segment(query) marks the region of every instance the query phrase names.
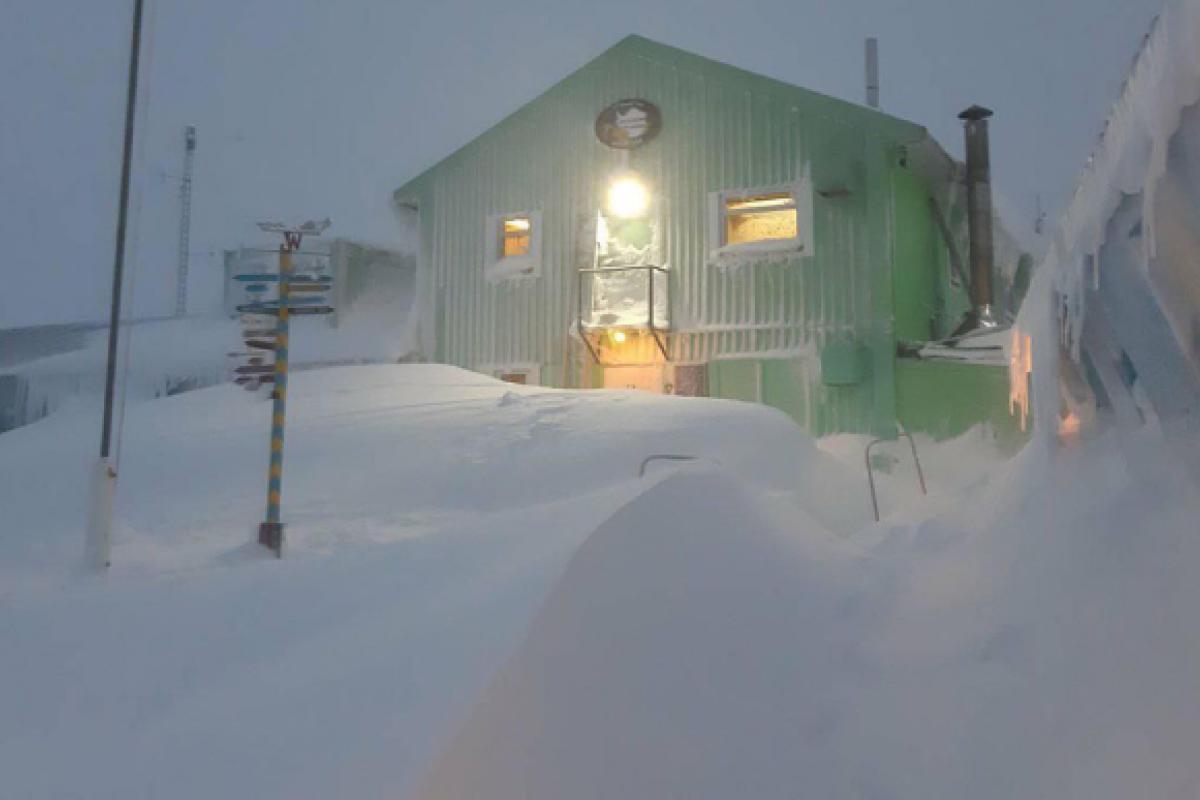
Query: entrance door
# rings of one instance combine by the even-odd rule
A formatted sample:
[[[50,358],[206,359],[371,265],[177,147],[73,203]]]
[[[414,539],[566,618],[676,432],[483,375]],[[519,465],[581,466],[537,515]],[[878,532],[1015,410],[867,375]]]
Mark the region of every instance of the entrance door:
[[[603,369],[604,377],[603,388],[610,389],[633,389],[660,394],[664,393],[664,368],[661,364],[656,366],[635,366],[607,367]]]

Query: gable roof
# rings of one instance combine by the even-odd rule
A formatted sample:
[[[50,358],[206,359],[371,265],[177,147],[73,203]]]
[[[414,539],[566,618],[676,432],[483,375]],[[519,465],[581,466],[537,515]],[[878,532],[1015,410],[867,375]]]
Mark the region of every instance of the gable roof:
[[[603,67],[617,59],[638,57],[719,79],[752,80],[764,91],[780,93],[828,105],[848,121],[882,125],[915,142],[925,140],[932,141],[923,127],[881,111],[830,96],[702,56],[637,35],[630,34],[544,91],[433,165],[407,181],[393,193],[393,201],[400,202],[409,197],[426,177],[453,159],[480,139],[503,127],[528,108],[537,104],[578,76]]]

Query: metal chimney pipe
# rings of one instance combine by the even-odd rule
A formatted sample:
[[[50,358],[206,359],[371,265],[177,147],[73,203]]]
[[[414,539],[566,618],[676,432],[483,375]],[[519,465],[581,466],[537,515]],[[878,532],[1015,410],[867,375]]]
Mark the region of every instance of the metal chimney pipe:
[[[973,105],[958,116],[964,121],[966,150],[966,185],[969,234],[970,298],[973,308],[968,329],[996,327],[997,323],[993,314],[993,271],[994,267],[993,214],[990,161],[989,120],[993,115],[993,111],[978,105]]]
[[[878,40],[873,37],[867,39],[865,47],[866,75],[866,102],[869,107],[878,109],[880,105],[880,88]]]

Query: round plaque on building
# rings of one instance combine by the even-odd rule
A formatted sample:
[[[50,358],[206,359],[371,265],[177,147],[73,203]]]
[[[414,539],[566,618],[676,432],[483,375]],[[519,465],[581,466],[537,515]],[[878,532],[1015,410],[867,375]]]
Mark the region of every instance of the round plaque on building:
[[[625,99],[612,104],[601,112],[595,123],[595,132],[598,140],[607,146],[616,149],[634,149],[643,145],[654,139],[661,130],[662,120],[660,109],[654,104],[642,99]]]

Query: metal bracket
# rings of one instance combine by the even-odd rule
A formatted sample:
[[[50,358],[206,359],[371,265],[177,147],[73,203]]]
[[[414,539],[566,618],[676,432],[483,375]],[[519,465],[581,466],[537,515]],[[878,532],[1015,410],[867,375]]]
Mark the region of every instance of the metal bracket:
[[[586,346],[594,361],[598,365],[603,365],[596,350],[592,345],[584,328],[582,322],[582,316],[576,318],[576,326],[577,332],[580,338]]]
[[[873,467],[871,461],[871,454],[872,448],[881,443],[892,440],[880,438],[873,441],[868,445],[865,451],[865,461],[875,522],[880,522],[880,516],[875,482],[873,475]],[[919,481],[920,488],[922,495],[927,495],[927,487],[914,439],[911,434],[905,431],[901,431],[898,437],[907,438],[910,446]]]
[[[698,460],[698,456],[675,454],[655,454],[646,457],[640,464],[638,472],[638,477],[640,478],[645,476],[646,467],[651,463],[658,460],[668,461],[687,462]]]
[[[670,274],[662,266],[644,265],[621,266],[595,267],[577,270],[577,305],[576,330],[596,364],[602,366],[623,366],[619,364],[605,364],[600,358],[599,354],[588,338],[583,322],[584,313],[583,282],[584,276],[609,273],[645,270],[650,274],[647,282],[648,296],[648,312],[645,330],[649,332],[665,361],[671,361],[666,340],[666,331],[655,326],[654,315],[654,273]]]
[[[929,202],[937,226],[949,253],[951,266],[960,286],[965,287],[970,286],[959,250],[947,223],[945,216],[936,198],[930,197]]]

